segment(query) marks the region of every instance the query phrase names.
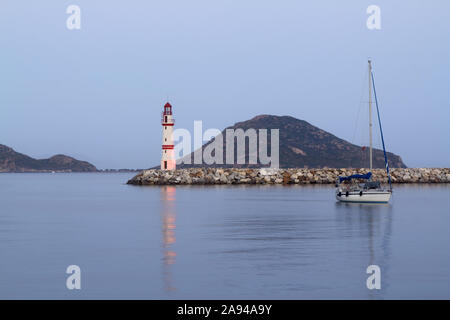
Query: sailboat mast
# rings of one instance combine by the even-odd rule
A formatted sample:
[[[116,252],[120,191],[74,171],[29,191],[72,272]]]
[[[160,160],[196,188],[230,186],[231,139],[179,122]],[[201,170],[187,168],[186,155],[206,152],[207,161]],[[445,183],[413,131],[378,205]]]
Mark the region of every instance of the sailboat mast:
[[[373,150],[372,141],[372,94],[371,90],[372,86],[372,80],[371,76],[372,72],[371,60],[368,60],[369,76],[369,132],[370,146],[369,151],[370,171],[372,171],[372,148]]]

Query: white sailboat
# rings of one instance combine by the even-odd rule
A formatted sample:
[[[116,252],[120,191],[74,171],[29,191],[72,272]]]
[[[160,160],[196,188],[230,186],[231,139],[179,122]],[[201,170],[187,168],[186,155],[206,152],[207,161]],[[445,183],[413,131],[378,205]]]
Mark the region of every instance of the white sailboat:
[[[385,149],[384,139],[382,129],[375,87],[371,61],[368,61],[369,75],[369,135],[370,139],[369,162],[370,171],[365,175],[357,174],[346,177],[339,177],[336,186],[336,199],[341,202],[364,203],[388,203],[391,197],[392,192],[392,188],[387,157]],[[384,189],[379,181],[372,181],[372,153],[373,149],[372,144],[372,87],[376,104],[379,125],[384,154],[386,171],[388,176],[389,184],[389,189]],[[359,180],[366,180],[362,183],[354,183]]]

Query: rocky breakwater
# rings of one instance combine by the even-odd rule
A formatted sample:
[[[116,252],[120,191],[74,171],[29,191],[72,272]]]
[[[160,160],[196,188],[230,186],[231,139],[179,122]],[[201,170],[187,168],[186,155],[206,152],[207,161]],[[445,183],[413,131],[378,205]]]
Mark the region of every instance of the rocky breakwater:
[[[254,169],[220,168],[191,168],[189,169],[181,169],[173,171],[165,171],[154,169],[144,170],[128,181],[128,184],[139,185],[197,185],[220,184],[334,184],[339,176],[346,176],[354,174],[363,174],[368,172],[368,169],[335,169],[331,168],[317,169],[272,169],[268,168]],[[395,168],[391,169],[392,183],[450,183],[450,168]],[[387,176],[384,169],[373,169],[373,179],[380,181],[387,182]]]

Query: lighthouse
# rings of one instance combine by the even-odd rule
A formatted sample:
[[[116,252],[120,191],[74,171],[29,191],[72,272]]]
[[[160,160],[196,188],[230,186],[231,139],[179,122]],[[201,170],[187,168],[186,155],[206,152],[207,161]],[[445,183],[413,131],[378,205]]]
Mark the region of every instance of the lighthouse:
[[[172,108],[171,104],[167,102],[164,106],[164,109],[162,113],[162,117],[161,122],[163,127],[162,142],[162,149],[161,170],[176,170],[176,163],[174,151],[173,132],[173,128],[175,121],[173,117]]]

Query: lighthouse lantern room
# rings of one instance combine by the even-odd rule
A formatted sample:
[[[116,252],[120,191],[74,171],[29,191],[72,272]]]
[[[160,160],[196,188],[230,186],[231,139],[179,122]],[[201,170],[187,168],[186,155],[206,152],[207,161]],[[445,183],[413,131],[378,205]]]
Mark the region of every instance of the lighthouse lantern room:
[[[173,117],[172,108],[171,104],[167,102],[164,106],[164,109],[162,113],[162,117],[161,122],[163,127],[162,142],[162,149],[161,170],[176,170],[176,163],[174,151],[173,132],[173,128],[175,121]]]

